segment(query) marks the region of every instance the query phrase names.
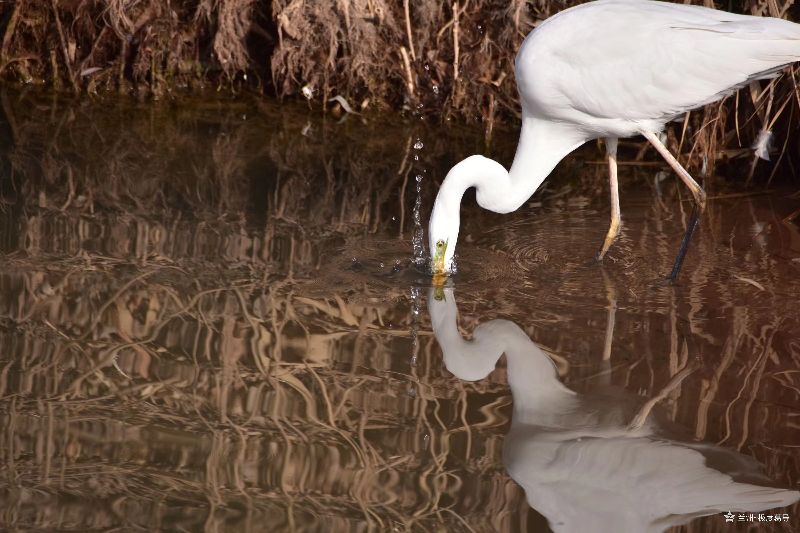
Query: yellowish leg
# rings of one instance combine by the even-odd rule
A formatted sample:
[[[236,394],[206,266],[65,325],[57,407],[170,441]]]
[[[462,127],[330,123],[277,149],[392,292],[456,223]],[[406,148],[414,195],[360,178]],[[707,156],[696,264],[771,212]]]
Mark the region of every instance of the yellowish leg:
[[[597,255],[597,260],[602,260],[611,245],[619,234],[621,225],[621,214],[619,198],[619,194],[617,170],[617,148],[618,140],[615,138],[606,138],[606,146],[609,168],[611,215],[610,226],[603,244]]]
[[[607,320],[604,347],[602,359],[600,375],[597,383],[606,386],[612,386],[611,376],[612,372],[611,359],[617,307],[617,296],[615,287],[610,280],[605,268],[600,269],[606,289],[608,303],[607,314]]]

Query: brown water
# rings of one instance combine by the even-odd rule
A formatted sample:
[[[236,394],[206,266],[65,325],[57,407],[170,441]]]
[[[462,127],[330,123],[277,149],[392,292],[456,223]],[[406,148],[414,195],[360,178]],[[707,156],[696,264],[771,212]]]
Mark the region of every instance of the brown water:
[[[480,133],[352,116],[342,123],[301,107],[236,102],[138,105],[67,100],[33,94],[2,93],[0,172],[0,529],[15,531],[548,531],[662,531],[798,530],[797,488],[800,475],[800,318],[800,234],[797,196],[788,191],[736,191],[717,181],[677,287],[663,284],[689,213],[688,197],[671,174],[660,180],[655,167],[623,167],[623,233],[602,266],[591,259],[605,234],[608,210],[600,152],[590,146],[567,160],[522,210],[503,216],[478,210],[471,193],[465,198],[458,276],[445,291],[430,291],[428,279],[412,267],[413,206],[418,173],[425,221],[438,183],[454,161],[472,153],[484,152],[509,162],[514,136],[498,136],[488,153]],[[732,524],[722,515],[728,508],[755,512]]]

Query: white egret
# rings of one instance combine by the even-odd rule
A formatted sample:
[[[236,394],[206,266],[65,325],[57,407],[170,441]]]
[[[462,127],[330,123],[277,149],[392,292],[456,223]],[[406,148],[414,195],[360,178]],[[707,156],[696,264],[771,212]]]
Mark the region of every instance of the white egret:
[[[483,379],[493,370],[500,356],[506,353],[507,377],[513,400],[511,427],[503,445],[503,461],[510,475],[524,490],[530,506],[543,514],[555,532],[659,532],[697,517],[733,511],[753,513],[794,504],[800,497],[797,491],[771,487],[756,461],[735,451],[700,442],[686,442],[665,436],[655,417],[646,418],[639,424],[630,424],[642,397],[618,394],[606,396],[576,393],[561,382],[551,359],[513,322],[501,319],[485,322],[474,329],[471,342],[463,339],[457,326],[457,308],[452,288],[429,290],[428,303],[433,331],[442,351],[446,368],[460,379],[471,381]]]
[[[599,0],[565,10],[544,21],[525,38],[516,57],[515,70],[522,111],[522,124],[517,150],[509,172],[498,162],[475,154],[451,168],[438,193],[428,227],[432,268],[435,274],[451,273],[460,224],[459,209],[464,191],[475,186],[477,202],[483,208],[500,213],[514,212],[530,197],[562,158],[590,139],[606,139],[610,183],[611,223],[597,257],[601,260],[619,233],[621,221],[617,179],[616,149],[618,139],[642,134],[669,164],[693,194],[695,206],[669,278],[676,279],[689,242],[706,202],[706,193],[662,143],[658,136],[665,124],[688,111],[718,100],[752,81],[776,76],[782,68],[800,59],[800,25],[780,19],[739,15],[702,7],[645,0]]]

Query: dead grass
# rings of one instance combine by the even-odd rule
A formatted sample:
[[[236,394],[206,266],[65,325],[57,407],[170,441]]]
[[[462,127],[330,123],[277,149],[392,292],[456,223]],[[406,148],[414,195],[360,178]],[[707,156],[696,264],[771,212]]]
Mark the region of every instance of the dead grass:
[[[157,97],[213,89],[237,91],[248,86],[281,97],[308,97],[317,107],[327,108],[332,97],[342,97],[353,110],[376,108],[482,123],[489,139],[496,124],[516,124],[519,114],[512,60],[523,38],[538,22],[577,2],[544,0],[461,0],[442,2],[435,0],[329,0],[310,2],[299,0],[199,0],[166,4],[159,1],[33,0],[0,3],[0,75],[5,79],[92,94],[112,90]],[[741,180],[771,181],[776,174],[797,175],[793,149],[799,116],[794,69],[773,84],[744,90],[722,103],[691,114],[672,134],[672,147],[695,173],[710,175],[717,162]],[[792,1],[754,0],[733,6],[737,11],[762,16],[789,17]],[[759,163],[748,150],[763,128],[775,132],[774,164]]]

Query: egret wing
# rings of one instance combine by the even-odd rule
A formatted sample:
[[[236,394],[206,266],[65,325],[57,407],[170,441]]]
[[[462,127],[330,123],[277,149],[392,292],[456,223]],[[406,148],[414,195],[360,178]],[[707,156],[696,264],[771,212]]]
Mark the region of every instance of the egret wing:
[[[533,32],[523,45],[517,60],[517,75],[522,95],[527,107],[546,117],[580,123],[600,119],[621,119],[631,121],[666,121],[689,110],[717,100],[752,80],[774,75],[784,66],[800,58],[800,26],[780,19],[744,16],[695,6],[626,0],[607,0],[578,7],[552,19]]]

